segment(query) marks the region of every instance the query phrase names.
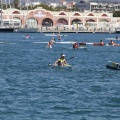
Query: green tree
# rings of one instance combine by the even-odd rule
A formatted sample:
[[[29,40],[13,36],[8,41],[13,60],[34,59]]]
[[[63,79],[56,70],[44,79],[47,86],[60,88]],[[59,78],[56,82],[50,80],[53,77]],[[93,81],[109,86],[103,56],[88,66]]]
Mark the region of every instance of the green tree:
[[[19,2],[21,1],[17,0],[14,0],[13,3],[14,3],[14,7],[17,8],[19,7]]]
[[[120,10],[118,11],[113,11],[113,17],[120,17]]]

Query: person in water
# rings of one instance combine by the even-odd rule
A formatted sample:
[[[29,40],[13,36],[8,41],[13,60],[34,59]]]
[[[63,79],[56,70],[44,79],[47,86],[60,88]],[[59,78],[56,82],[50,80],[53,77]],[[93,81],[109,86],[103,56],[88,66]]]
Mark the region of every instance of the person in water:
[[[104,43],[101,39],[100,41],[100,45],[102,45],[103,47]]]
[[[64,65],[68,64],[65,59],[65,55],[63,54],[61,54],[61,57],[59,59],[58,58],[54,64],[55,66],[59,65],[57,66],[66,66]]]
[[[30,36],[28,34],[24,37],[26,37],[26,39],[30,38]]]
[[[55,42],[55,39],[53,37],[48,43],[47,47],[52,48],[52,46]]]
[[[62,41],[60,40],[62,40],[61,36],[58,36],[58,40]]]
[[[73,48],[77,48],[78,50],[78,46],[79,47],[77,43],[76,42],[73,44]]]
[[[114,45],[115,44],[112,39],[109,44],[110,45]]]

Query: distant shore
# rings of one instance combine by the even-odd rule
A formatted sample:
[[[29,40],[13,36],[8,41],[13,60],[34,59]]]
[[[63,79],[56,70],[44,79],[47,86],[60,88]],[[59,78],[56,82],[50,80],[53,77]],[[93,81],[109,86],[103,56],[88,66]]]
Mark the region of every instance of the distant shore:
[[[120,31],[119,29],[118,32],[116,32],[116,29],[114,28],[105,28],[107,29],[99,28],[100,29],[92,28],[92,29],[87,27],[85,28],[80,28],[76,29],[64,27],[41,27],[37,28],[15,28],[14,30],[14,34],[15,32],[18,33],[109,33],[114,34],[115,33],[120,33],[119,31]]]

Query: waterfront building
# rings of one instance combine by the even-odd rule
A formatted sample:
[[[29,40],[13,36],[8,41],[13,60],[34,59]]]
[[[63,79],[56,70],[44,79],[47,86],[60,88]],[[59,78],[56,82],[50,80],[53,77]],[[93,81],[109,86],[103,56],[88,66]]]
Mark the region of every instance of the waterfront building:
[[[81,12],[73,11],[75,12],[56,11],[48,11],[40,7],[39,8],[32,10],[27,11],[27,10],[10,9],[2,10],[3,22],[6,26],[10,24],[10,25],[15,27],[16,28],[39,28],[40,31],[45,30],[75,30],[96,31],[113,31],[118,27],[120,26],[120,18],[115,18],[113,17],[113,13],[105,12],[93,12],[89,11]]]
[[[90,10],[92,12],[112,12],[113,10],[117,11],[118,10],[119,12],[120,8],[120,2],[117,2],[113,1],[115,2],[111,2],[99,1],[101,0],[97,1],[93,0],[91,1],[81,0],[77,2],[76,5],[80,10],[81,11]]]

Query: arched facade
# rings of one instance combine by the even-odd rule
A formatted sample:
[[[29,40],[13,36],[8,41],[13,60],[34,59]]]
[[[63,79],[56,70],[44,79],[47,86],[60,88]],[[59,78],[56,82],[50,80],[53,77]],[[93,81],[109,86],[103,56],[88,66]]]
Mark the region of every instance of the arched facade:
[[[72,12],[58,11],[60,12],[54,11],[48,11],[44,9],[40,8],[38,8],[33,10],[27,11],[25,11],[14,9],[11,11],[7,10],[3,10],[2,12],[3,14],[3,18],[6,19],[14,19],[15,22],[18,21],[21,23],[20,28],[21,26],[23,27],[27,24],[28,27],[34,27],[38,28],[43,27],[50,27],[65,26],[70,27],[74,26],[74,23],[78,25],[79,24],[81,24],[83,28],[90,28],[90,29],[103,27],[110,26],[110,24],[113,18],[112,15],[112,13],[104,13],[82,12]],[[119,22],[119,20],[115,20],[118,22]],[[78,26],[77,29],[79,28]],[[15,24],[17,24],[16,22]]]
[[[58,26],[61,25],[59,26],[64,25],[68,25],[68,21],[66,19],[62,18],[61,18],[57,20],[57,24]]]
[[[42,26],[45,27],[52,27],[53,26],[53,22],[50,18],[46,18],[42,20]]]
[[[26,23],[27,27],[32,28],[36,28],[38,25],[38,23],[36,19],[34,18],[28,18],[26,21]]]

